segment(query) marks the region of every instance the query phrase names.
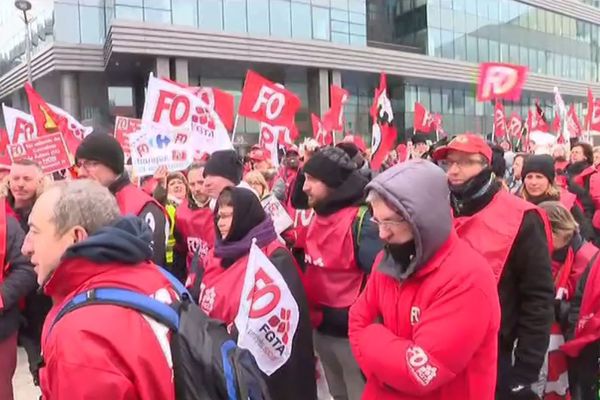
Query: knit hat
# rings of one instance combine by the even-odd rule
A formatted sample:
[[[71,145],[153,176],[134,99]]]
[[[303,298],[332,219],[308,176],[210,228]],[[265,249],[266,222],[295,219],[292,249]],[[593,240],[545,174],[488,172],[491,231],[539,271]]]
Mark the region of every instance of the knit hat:
[[[75,158],[77,164],[79,159],[83,159],[92,161],[96,161],[112,170],[115,174],[119,175],[124,172],[124,154],[120,144],[112,135],[101,133],[92,133],[83,139],[76,151]]]
[[[547,178],[551,184],[554,182],[555,176],[554,160],[551,155],[543,154],[541,155],[533,155],[529,156],[525,159],[521,174],[524,179],[527,175],[527,174],[532,172],[541,174]]]
[[[205,165],[204,172],[204,176],[219,176],[228,179],[235,185],[237,185],[241,182],[243,170],[243,164],[237,153],[233,150],[221,150],[213,152]]]
[[[334,147],[326,147],[315,153],[304,165],[304,172],[322,182],[327,186],[331,188],[336,188],[342,185],[346,180],[357,168],[356,163],[352,161],[346,152],[340,148]]]

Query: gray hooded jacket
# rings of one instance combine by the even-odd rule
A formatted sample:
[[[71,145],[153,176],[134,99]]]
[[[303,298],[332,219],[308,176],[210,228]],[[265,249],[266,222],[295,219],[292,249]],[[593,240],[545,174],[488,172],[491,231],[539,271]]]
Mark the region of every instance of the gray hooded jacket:
[[[366,189],[375,191],[391,207],[403,218],[410,223],[414,237],[416,253],[407,269],[401,269],[387,252],[382,262],[378,267],[380,271],[399,280],[405,280],[427,263],[447,240],[452,229],[453,222],[449,199],[449,190],[446,177],[442,169],[427,160],[416,159],[399,164],[383,172],[367,185]]]

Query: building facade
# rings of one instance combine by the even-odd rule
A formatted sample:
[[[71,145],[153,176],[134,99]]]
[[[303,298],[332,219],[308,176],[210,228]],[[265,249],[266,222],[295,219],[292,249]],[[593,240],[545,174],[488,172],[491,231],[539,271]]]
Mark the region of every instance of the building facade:
[[[574,102],[583,117],[588,86],[600,97],[600,63],[599,48],[600,6],[596,0],[153,0],[33,0],[31,31],[33,50],[32,66],[34,86],[50,102],[61,106],[97,130],[112,130],[115,115],[140,117],[143,108],[145,83],[150,72],[192,85],[215,86],[231,92],[239,103],[245,70],[253,69],[297,93],[303,102],[296,122],[301,133],[311,134],[310,113],[322,114],[329,106],[328,84],[335,83],[349,90],[352,96],[346,108],[346,130],[369,136],[369,109],[380,71],[386,72],[399,132],[408,136],[412,131],[414,102],[419,101],[432,111],[443,114],[445,131],[453,134],[466,131],[491,132],[494,105],[475,101],[475,84],[478,62],[499,61],[530,66],[530,74],[522,100],[517,103],[505,102],[507,113],[516,112],[524,117],[536,98],[550,114],[554,87],[559,87],[566,102]],[[0,7],[0,101],[26,111],[27,105],[22,87],[27,78],[25,26],[11,0],[2,0]],[[240,117],[235,136],[247,142],[257,141],[258,124]]]

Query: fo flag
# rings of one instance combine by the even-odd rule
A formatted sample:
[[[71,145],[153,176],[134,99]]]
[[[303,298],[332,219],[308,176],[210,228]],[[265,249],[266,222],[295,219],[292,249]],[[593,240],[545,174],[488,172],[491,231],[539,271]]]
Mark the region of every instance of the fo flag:
[[[259,367],[269,377],[287,362],[292,352],[292,347],[299,320],[299,310],[298,305],[282,275],[254,242],[250,250],[238,313],[235,318],[235,322],[238,332],[238,346],[249,350],[254,357]]]
[[[195,87],[189,88],[204,104],[206,109],[210,109],[215,111],[228,131],[232,131],[234,124],[234,96],[217,88],[207,87]]]
[[[313,131],[313,136],[320,146],[325,146],[333,144],[333,135],[326,129],[325,125],[317,115],[311,113],[311,119]]]
[[[33,139],[37,137],[34,118],[31,115],[17,109],[6,106],[2,104],[4,119],[9,141],[12,144],[22,143]]]
[[[528,73],[528,68],[524,66],[510,64],[494,63],[482,63],[479,67],[479,75],[477,93],[477,98],[480,102],[497,99],[502,99],[514,101],[518,101],[521,96],[522,89],[526,81]]]
[[[291,127],[294,123],[295,114],[300,107],[301,103],[300,99],[293,93],[279,85],[270,81],[250,69],[247,73],[240,103],[239,110],[239,114],[246,117],[275,126],[282,126]]]
[[[334,131],[343,131],[344,127],[344,106],[348,100],[350,94],[344,89],[335,85],[331,85],[330,90],[331,107],[325,114],[323,118],[323,122],[327,130]]]
[[[582,137],[582,128],[573,104],[571,104],[567,113],[567,128],[570,138],[578,137]]]
[[[510,117],[507,124],[507,135],[511,138],[515,138],[520,141],[523,131],[523,125],[521,119],[519,115],[513,112]]]
[[[371,166],[373,170],[379,170],[387,155],[394,147],[397,136],[396,129],[393,125],[393,113],[391,104],[387,92],[386,74],[381,73],[379,86],[376,90],[374,100],[370,112],[371,116],[373,120],[371,150],[372,153]]]
[[[288,128],[284,127],[277,127],[269,125],[265,123],[261,123],[260,126],[259,139],[259,143],[260,147],[264,149],[269,153],[271,164],[275,167],[279,167],[278,153],[278,149],[279,137],[285,135]]]
[[[505,111],[503,106],[501,102],[496,102],[495,106],[494,115],[494,137],[497,141],[506,137],[506,120]]]
[[[600,99],[594,99],[591,89],[588,89],[588,109],[585,122],[587,131],[600,131]]]
[[[435,128],[434,116],[419,102],[415,102],[414,123],[414,127],[415,131],[426,133],[432,132]]]

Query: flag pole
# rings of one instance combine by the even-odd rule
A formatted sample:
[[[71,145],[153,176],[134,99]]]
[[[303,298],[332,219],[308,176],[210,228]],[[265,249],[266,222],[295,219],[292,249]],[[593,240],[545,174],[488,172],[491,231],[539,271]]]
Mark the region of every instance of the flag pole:
[[[232,132],[232,135],[231,140],[233,145],[235,143],[235,139],[238,122],[239,117],[239,113],[238,115],[237,113],[234,122],[234,124]],[[260,135],[260,132],[259,133]]]

